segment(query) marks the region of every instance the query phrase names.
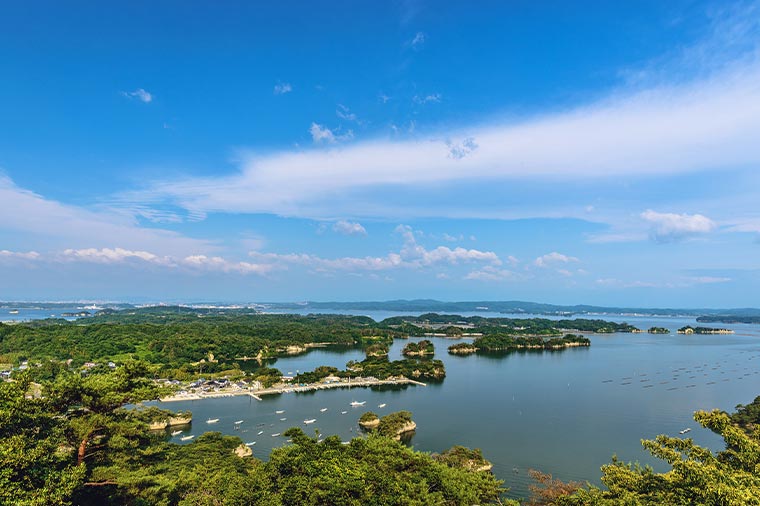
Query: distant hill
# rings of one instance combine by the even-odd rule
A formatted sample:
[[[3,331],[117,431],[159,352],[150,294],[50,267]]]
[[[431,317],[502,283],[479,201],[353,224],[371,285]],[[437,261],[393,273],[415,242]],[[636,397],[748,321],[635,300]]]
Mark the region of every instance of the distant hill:
[[[515,314],[523,313],[561,316],[582,314],[631,314],[673,316],[701,316],[716,315],[738,317],[760,316],[760,308],[719,309],[703,308],[654,308],[632,307],[612,307],[588,305],[559,305],[522,301],[470,301],[450,302],[427,299],[401,300],[384,301],[334,302],[322,302],[310,301],[302,303],[268,303],[271,308],[281,310],[312,310],[316,312],[320,310],[372,310],[418,312],[469,312],[484,311]]]

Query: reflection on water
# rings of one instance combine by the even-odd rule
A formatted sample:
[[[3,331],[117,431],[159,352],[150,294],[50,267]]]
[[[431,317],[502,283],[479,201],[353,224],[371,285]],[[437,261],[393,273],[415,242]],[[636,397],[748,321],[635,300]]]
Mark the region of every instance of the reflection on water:
[[[446,363],[447,377],[442,383],[419,387],[352,388],[266,397],[260,402],[242,397],[165,404],[169,409],[192,409],[195,421],[190,432],[197,435],[212,429],[236,435],[252,445],[256,457],[266,459],[272,448],[286,443],[283,436],[271,436],[293,426],[301,426],[308,434],[339,435],[344,441],[361,434],[357,422],[362,413],[371,410],[381,415],[404,409],[412,412],[419,428],[408,443],[422,451],[440,452],[456,444],[483,449],[485,456],[494,463],[493,472],[513,489],[511,495],[527,496],[528,469],[536,468],[565,480],[598,481],[600,466],[608,462],[614,452],[623,460],[637,460],[661,470],[665,467],[642,450],[639,441],[661,433],[676,435],[686,427],[697,444],[719,449],[723,440],[695,424],[691,414],[698,409],[733,409],[736,404],[749,402],[760,393],[760,325],[720,325],[737,329],[736,335],[667,335],[627,334],[591,335],[592,347],[548,352],[525,351],[505,354],[449,355],[445,349],[456,340],[433,338],[437,357]],[[363,359],[361,350],[320,348],[301,355],[278,359],[275,366],[283,372],[312,370],[321,364],[344,368],[347,361]],[[695,320],[678,318],[621,319],[640,327],[664,326],[674,330]],[[406,340],[394,341],[389,358],[398,359]],[[209,427],[204,421],[209,418],[220,418],[220,422]],[[366,401],[363,407],[350,407],[351,401]],[[236,420],[245,420],[238,431],[233,427]],[[316,419],[311,425],[303,420]]]

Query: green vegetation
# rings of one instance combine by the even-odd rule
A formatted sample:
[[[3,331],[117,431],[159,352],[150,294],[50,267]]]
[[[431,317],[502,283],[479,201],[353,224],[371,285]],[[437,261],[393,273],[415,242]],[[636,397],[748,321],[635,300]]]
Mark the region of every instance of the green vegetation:
[[[369,357],[360,362],[351,361],[346,365],[353,376],[360,375],[366,377],[374,377],[380,379],[385,379],[402,376],[422,380],[428,380],[439,381],[445,378],[446,373],[443,362],[439,360],[423,359],[405,359],[394,361],[390,361],[387,357]]]
[[[358,419],[360,424],[365,423],[370,423],[376,421],[374,420],[379,420],[379,416],[375,413],[371,411],[368,411],[361,415],[362,416]]]
[[[517,337],[509,335],[492,335],[480,337],[474,340],[472,344],[464,343],[459,343],[449,347],[449,352],[454,353],[470,353],[479,351],[498,352],[510,351],[524,349],[538,349],[547,350],[562,349],[567,347],[580,346],[590,346],[590,340],[585,337],[572,334],[568,334],[563,337],[548,338],[536,337]]]
[[[732,423],[733,423],[750,432],[754,431],[756,427],[760,427],[760,395],[754,399],[754,401],[747,405],[742,405],[740,404],[736,406],[736,412],[730,415]]]
[[[434,355],[434,346],[432,342],[428,340],[423,340],[416,342],[411,342],[405,345],[401,353],[405,356],[417,356]]]
[[[320,442],[305,435],[299,428],[286,431],[293,444],[273,450],[267,463],[236,454],[242,443],[239,438],[208,432],[186,446],[167,442],[164,432],[148,431],[148,422],[170,414],[155,408],[125,407],[163,394],[150,379],[149,365],[132,361],[115,370],[105,369],[85,374],[65,371],[41,386],[40,397],[26,398],[32,386],[29,373],[20,374],[15,382],[0,382],[0,505],[21,505],[210,505],[214,504],[275,506],[296,505],[389,505],[430,504],[455,505],[483,504],[495,501],[503,490],[491,473],[479,473],[438,462],[427,454],[416,452],[387,437],[375,435],[343,445],[335,435]]]
[[[647,332],[651,334],[668,334],[670,333],[669,329],[662,327],[661,327],[654,326],[649,328]]]
[[[717,328],[701,327],[693,327],[688,325],[683,327],[679,328],[677,332],[683,334],[726,334],[733,333],[733,331],[728,329]]]
[[[412,414],[408,411],[399,411],[387,415],[380,418],[380,422],[377,428],[377,432],[379,435],[391,438],[396,438],[404,432],[413,430],[416,426],[412,420]]]
[[[433,458],[452,467],[464,468],[477,471],[480,470],[490,470],[493,465],[484,458],[480,449],[472,449],[461,446],[455,446],[438,455],[433,455]]]

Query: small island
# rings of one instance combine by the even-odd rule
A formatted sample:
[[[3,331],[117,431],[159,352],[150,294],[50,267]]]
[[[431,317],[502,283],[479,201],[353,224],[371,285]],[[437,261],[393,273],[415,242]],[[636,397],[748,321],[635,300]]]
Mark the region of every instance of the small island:
[[[405,356],[419,356],[434,355],[434,346],[432,342],[428,340],[422,340],[417,342],[410,342],[403,348],[402,353]]]
[[[678,329],[678,334],[732,334],[735,332],[733,330],[722,328],[696,327],[688,326],[688,325]]]
[[[359,424],[364,430],[372,432],[382,436],[400,440],[402,435],[410,433],[416,430],[416,424],[412,419],[412,414],[408,411],[398,411],[379,418],[378,415],[372,412],[367,412],[362,415],[359,420]]]
[[[651,334],[669,334],[670,330],[666,328],[654,326],[649,328],[647,332]]]
[[[563,337],[545,338],[537,336],[529,337],[517,337],[509,335],[492,335],[480,337],[476,339],[471,343],[461,343],[453,345],[448,348],[449,353],[454,354],[466,354],[475,353],[483,351],[488,352],[502,352],[525,349],[548,350],[557,350],[569,347],[588,347],[591,343],[589,339],[583,336],[572,334],[567,334]]]

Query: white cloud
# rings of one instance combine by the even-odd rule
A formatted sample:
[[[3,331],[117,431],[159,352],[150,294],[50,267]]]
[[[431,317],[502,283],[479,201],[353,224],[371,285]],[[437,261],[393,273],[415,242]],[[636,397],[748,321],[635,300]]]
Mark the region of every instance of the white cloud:
[[[432,93],[434,94],[422,95],[414,95],[412,99],[415,103],[420,104],[435,103],[439,103],[442,97],[440,93]]]
[[[126,91],[122,92],[122,95],[128,98],[136,99],[144,103],[150,103],[153,99],[153,95],[149,92],[142,88],[139,88],[135,90],[128,92]]]
[[[367,235],[366,229],[358,222],[352,222],[344,220],[341,220],[333,224],[332,230],[339,233],[346,235]]]
[[[502,281],[515,279],[515,273],[505,269],[501,269],[490,266],[486,266],[481,269],[469,272],[464,278],[466,280],[491,281]]]
[[[552,252],[538,257],[534,260],[534,265],[538,267],[550,267],[554,265],[560,264],[564,264],[572,262],[577,262],[580,260],[575,257],[569,256],[556,252]]]
[[[349,121],[357,121],[357,117],[355,113],[351,112],[349,108],[339,103],[336,109],[336,115],[340,118]]]
[[[468,137],[458,143],[449,143],[449,157],[454,159],[459,160],[467,156],[477,149],[478,146],[473,137]]]
[[[402,236],[403,246],[399,252],[393,252],[381,257],[368,256],[364,257],[323,258],[315,255],[293,253],[289,254],[250,252],[249,256],[257,262],[279,266],[291,264],[307,266],[320,271],[377,271],[401,268],[410,269],[421,269],[439,265],[453,265],[475,263],[481,263],[489,265],[500,265],[501,261],[496,253],[458,247],[453,249],[443,246],[439,246],[433,249],[428,249],[417,243],[414,232],[409,226],[399,225],[395,231]]]
[[[651,236],[656,242],[670,242],[675,241],[689,237],[710,232],[716,228],[715,222],[705,216],[698,214],[688,215],[690,214],[661,213],[650,210],[641,213],[641,218],[652,225]]]
[[[315,144],[325,143],[326,144],[333,144],[339,141],[344,141],[351,140],[354,135],[352,130],[348,130],[345,134],[340,135],[336,135],[334,131],[322,125],[313,122],[310,127],[309,131]]]
[[[181,263],[185,266],[193,267],[205,271],[218,271],[226,273],[251,274],[257,274],[262,275],[270,272],[276,268],[276,266],[267,264],[260,264],[245,262],[238,262],[230,261],[218,256],[192,255],[184,258]]]
[[[146,251],[136,251],[130,250],[118,248],[104,248],[66,249],[60,255],[61,260],[90,262],[94,263],[109,264],[123,263],[128,260],[135,259],[150,263],[162,265],[172,265],[173,263],[169,257],[162,257]]]
[[[176,255],[187,250],[203,253],[211,252],[216,248],[208,241],[189,238],[175,232],[158,228],[141,227],[132,212],[103,208],[96,212],[80,207],[49,200],[31,191],[18,187],[8,178],[0,175],[0,224],[0,230],[8,230],[18,237],[23,237],[26,244],[32,244],[34,248],[57,249],[85,247],[107,248],[116,243],[127,249],[135,251],[153,251],[160,255]]]
[[[280,82],[275,85],[273,89],[273,93],[276,95],[283,95],[288,93],[292,91],[293,89],[291,84],[286,82]]]
[[[17,260],[36,260],[40,258],[40,254],[35,251],[22,252],[18,252],[6,250],[0,250],[0,260],[6,259]]]

